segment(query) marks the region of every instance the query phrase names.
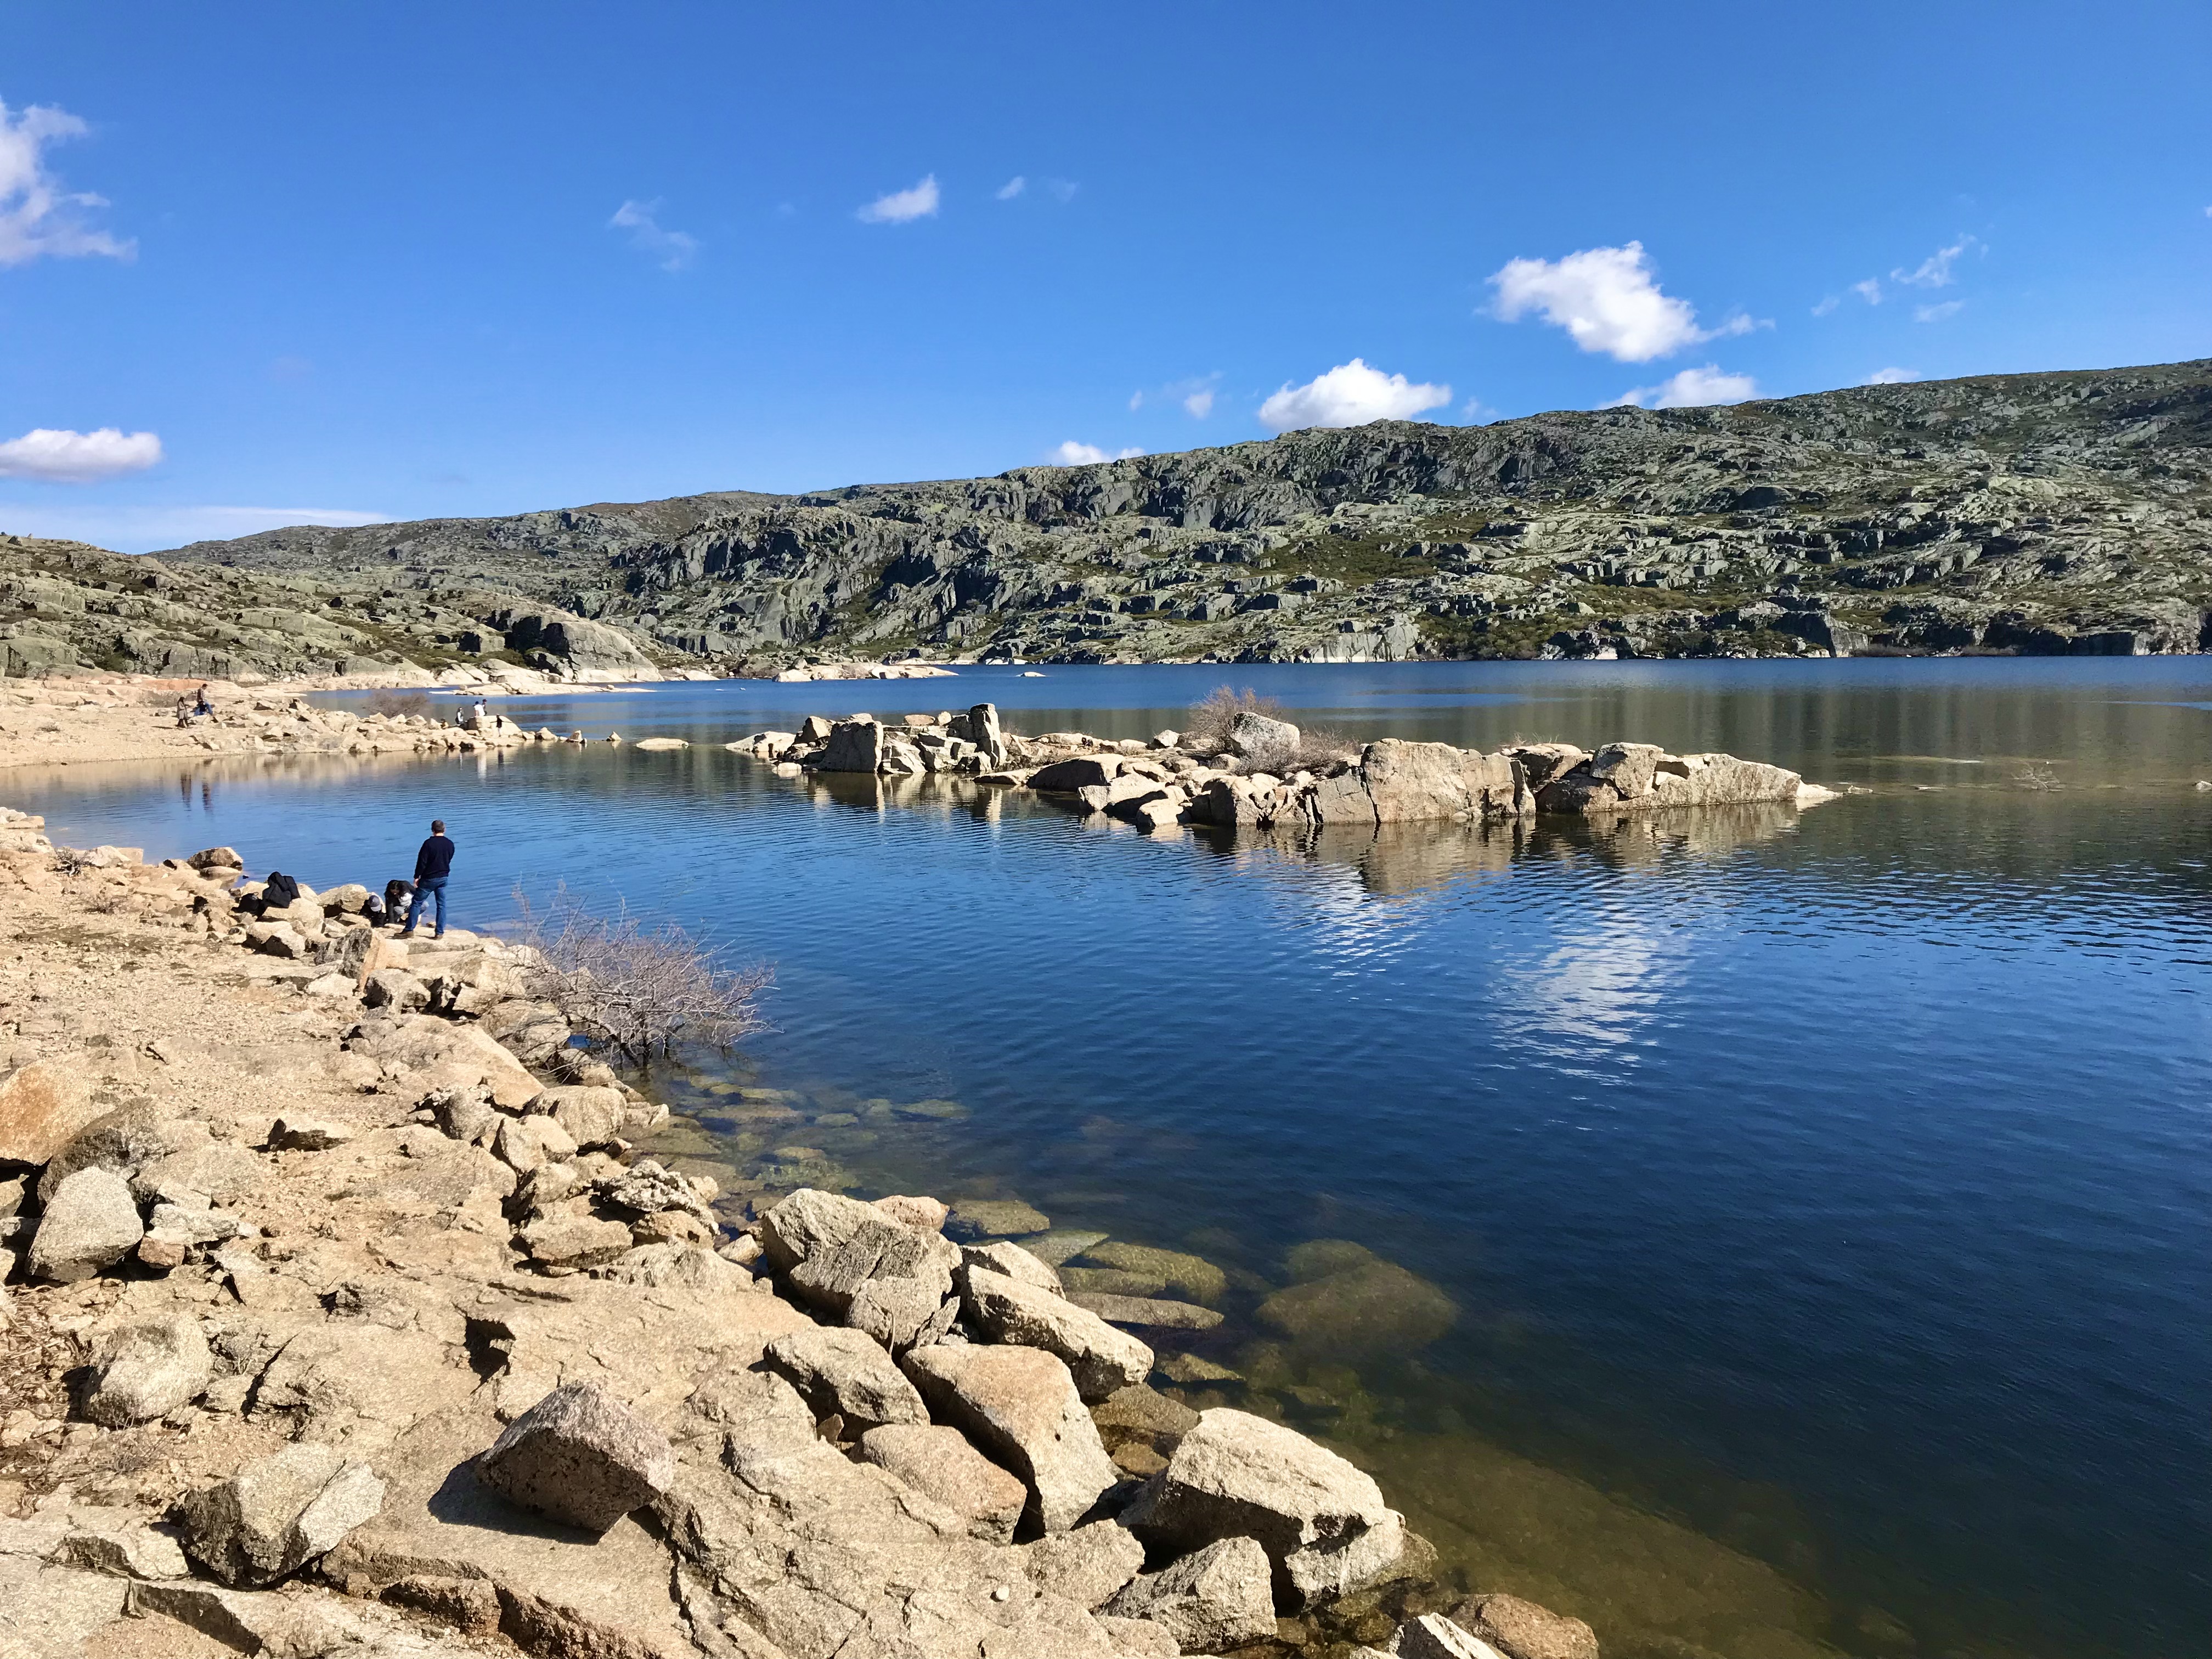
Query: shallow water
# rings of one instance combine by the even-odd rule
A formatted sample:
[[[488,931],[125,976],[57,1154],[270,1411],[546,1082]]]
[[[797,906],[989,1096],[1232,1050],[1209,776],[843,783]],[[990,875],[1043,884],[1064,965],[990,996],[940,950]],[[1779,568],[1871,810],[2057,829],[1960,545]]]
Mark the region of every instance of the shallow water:
[[[1814,808],[1719,811],[1604,833],[1563,828],[1330,836],[1316,847],[1101,826],[1033,798],[933,786],[786,779],[722,750],[562,750],[441,762],[249,762],[19,774],[6,793],[70,842],[143,843],[153,857],[224,841],[318,885],[403,873],[433,812],[453,823],[460,925],[507,918],[514,885],[623,899],[778,965],[773,1036],[654,1079],[699,1121],[665,1146],[743,1178],[845,1173],[856,1188],[1022,1197],[1065,1228],[1197,1252],[1228,1271],[1223,1330],[1179,1348],[1237,1369],[1247,1381],[1192,1396],[1258,1406],[1325,1436],[1366,1464],[1471,1587],[1514,1589],[1590,1619],[1612,1654],[2170,1655],[2201,1650],[2207,1621],[2206,1060],[2212,792],[2212,661],[2156,659],[1052,670],[900,684],[689,685],[512,707],[528,723],[720,740],[803,714],[999,702],[1013,728],[1147,735],[1224,679],[1278,696],[1300,720],[1361,737],[1641,738],[1771,760],[1870,791]],[[1295,1244],[1350,1239],[1443,1290],[1456,1311],[1441,1336],[1430,1293],[1388,1276],[1345,1280],[1270,1309]]]

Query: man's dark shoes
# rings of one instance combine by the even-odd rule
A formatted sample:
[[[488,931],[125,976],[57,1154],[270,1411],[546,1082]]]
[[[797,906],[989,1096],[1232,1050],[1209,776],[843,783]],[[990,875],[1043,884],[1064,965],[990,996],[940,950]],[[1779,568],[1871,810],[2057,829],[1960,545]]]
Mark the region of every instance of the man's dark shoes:
[[[410,927],[404,929],[395,936],[398,939],[404,939],[414,937],[416,933],[416,930]]]

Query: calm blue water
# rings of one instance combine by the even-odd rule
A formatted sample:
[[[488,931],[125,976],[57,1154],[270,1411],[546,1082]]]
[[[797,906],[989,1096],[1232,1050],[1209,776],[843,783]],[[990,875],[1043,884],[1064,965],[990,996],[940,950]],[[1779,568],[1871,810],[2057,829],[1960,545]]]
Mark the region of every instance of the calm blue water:
[[[427,763],[244,762],[16,774],[5,794],[71,842],[142,843],[154,857],[223,841],[318,885],[404,873],[434,812],[453,824],[460,925],[504,921],[515,885],[623,900],[778,966],[773,1036],[653,1080],[709,1127],[685,1147],[738,1180],[796,1146],[850,1171],[857,1188],[1019,1195],[1066,1226],[1200,1253],[1231,1271],[1229,1325],[1193,1349],[1243,1372],[1255,1397],[1366,1462],[1472,1588],[1517,1589],[1591,1619],[1611,1655],[2176,1655],[2205,1650],[2208,1445],[2208,978],[2212,661],[2161,659],[1050,670],[902,684],[690,685],[512,707],[526,722],[718,741],[805,714],[1000,704],[1015,729],[1148,734],[1224,679],[1275,695],[1310,725],[1492,745],[1508,738],[1643,738],[1780,762],[1857,793],[1806,812],[1741,810],[1622,830],[1414,831],[1299,845],[1102,827],[1030,797],[785,778],[721,751],[556,750]],[[1295,1243],[1352,1238],[1448,1291],[1458,1322],[1425,1348],[1317,1335],[1286,1344],[1250,1317]],[[797,1091],[785,1122],[735,1097],[735,1083]],[[878,1102],[957,1101],[952,1121],[887,1114]]]

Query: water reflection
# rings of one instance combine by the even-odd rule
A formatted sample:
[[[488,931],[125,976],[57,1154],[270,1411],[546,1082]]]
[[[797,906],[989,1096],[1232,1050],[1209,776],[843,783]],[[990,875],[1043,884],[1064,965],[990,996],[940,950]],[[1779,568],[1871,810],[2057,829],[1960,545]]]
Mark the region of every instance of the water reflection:
[[[13,796],[71,839],[177,853],[226,842],[320,885],[404,866],[430,815],[457,825],[465,914],[496,921],[516,880],[663,914],[781,968],[773,1038],[653,1083],[696,1116],[667,1145],[751,1200],[798,1178],[1032,1204],[1060,1235],[1199,1256],[1221,1272],[1220,1328],[1164,1340],[1191,1399],[1233,1398],[1323,1432],[1375,1468],[1471,1588],[1517,1589],[1596,1623],[1610,1654],[2174,1654],[2202,1644],[2206,1442],[2204,969],[2212,961],[2205,714],[2212,664],[2168,661],[1507,665],[1504,670],[1057,671],[1045,682],[940,682],[932,700],[994,696],[1017,726],[1147,733],[1221,678],[1255,682],[1337,726],[1407,737],[1647,736],[1680,750],[1729,749],[1875,790],[1812,810],[1241,841],[1208,831],[1146,836],[1000,791],[783,777],[705,744],[885,688],[704,686],[545,708],[544,723],[692,737],[679,754],[571,748],[451,761],[256,760],[17,776]],[[1315,1241],[1346,1243],[1394,1269],[1299,1293]],[[1305,1303],[1350,1311],[1297,1325]]]

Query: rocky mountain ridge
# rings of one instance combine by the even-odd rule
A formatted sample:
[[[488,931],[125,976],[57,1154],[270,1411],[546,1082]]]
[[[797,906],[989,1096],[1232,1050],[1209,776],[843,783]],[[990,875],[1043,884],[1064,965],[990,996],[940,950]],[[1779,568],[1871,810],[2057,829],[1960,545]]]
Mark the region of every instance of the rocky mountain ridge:
[[[1395,422],[1079,467],[1023,467],[988,479],[857,486],[790,496],[731,492],[472,520],[278,530],[160,555],[177,584],[232,583],[230,630],[258,665],[284,658],[435,665],[499,656],[604,672],[707,662],[722,672],[768,672],[808,659],[1312,661],[1538,656],[1741,656],[1877,653],[2133,653],[2206,649],[2212,596],[2212,360],[2169,365],[1871,386],[1703,410],[1562,411],[1471,428]],[[280,641],[243,620],[254,583],[291,596],[311,623]]]

